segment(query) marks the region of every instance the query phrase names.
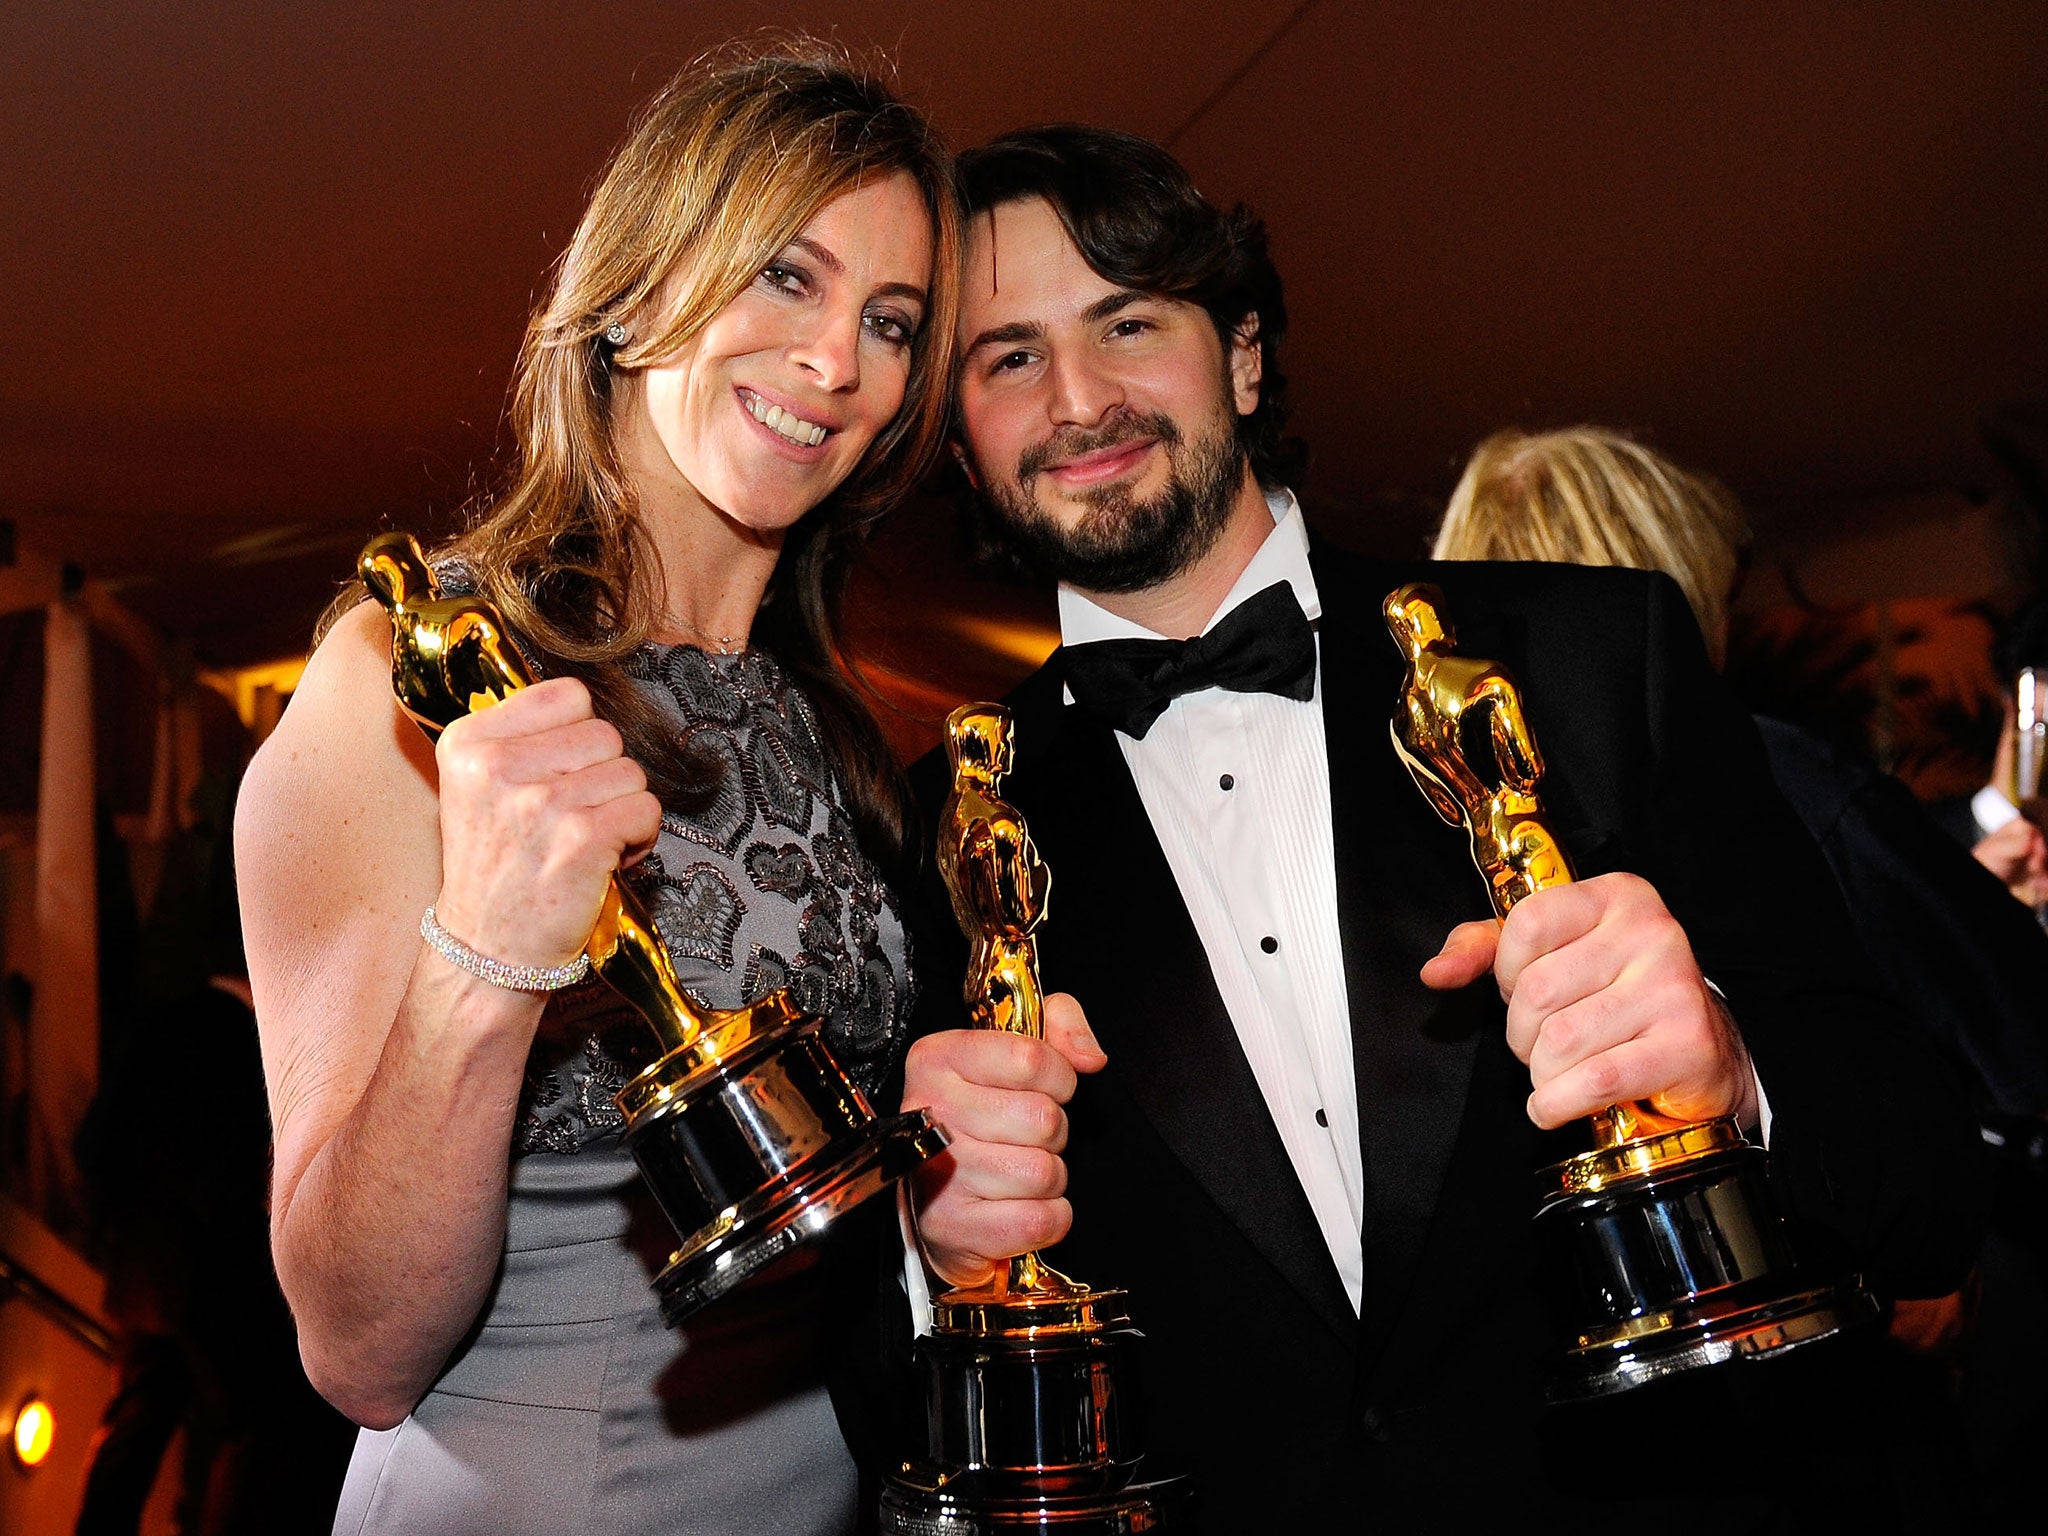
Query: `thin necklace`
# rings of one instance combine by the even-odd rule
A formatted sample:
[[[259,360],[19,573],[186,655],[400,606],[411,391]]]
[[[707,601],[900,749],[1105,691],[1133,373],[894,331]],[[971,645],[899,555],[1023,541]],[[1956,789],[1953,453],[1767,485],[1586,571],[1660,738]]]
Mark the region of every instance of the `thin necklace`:
[[[716,649],[717,654],[726,655],[740,654],[747,649],[746,637],[716,634],[701,628],[678,616],[672,616],[673,622],[679,627],[703,640],[711,642]]]

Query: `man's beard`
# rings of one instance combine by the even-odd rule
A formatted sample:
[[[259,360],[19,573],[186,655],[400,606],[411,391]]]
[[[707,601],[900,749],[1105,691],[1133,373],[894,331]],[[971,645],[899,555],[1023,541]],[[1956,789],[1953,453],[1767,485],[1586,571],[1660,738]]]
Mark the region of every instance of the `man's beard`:
[[[995,515],[1001,543],[1027,566],[1083,590],[1107,593],[1131,592],[1159,584],[1190,568],[1213,548],[1225,527],[1243,479],[1247,456],[1229,418],[1221,419],[1216,430],[1186,441],[1177,424],[1162,412],[1142,415],[1122,411],[1095,431],[1066,430],[1021,455],[1013,479],[982,474],[982,496]],[[1146,436],[1154,437],[1168,456],[1168,481],[1151,499],[1138,500],[1128,483],[1111,483],[1078,496],[1088,509],[1076,525],[1065,529],[1031,496],[1027,486],[1048,465]]]

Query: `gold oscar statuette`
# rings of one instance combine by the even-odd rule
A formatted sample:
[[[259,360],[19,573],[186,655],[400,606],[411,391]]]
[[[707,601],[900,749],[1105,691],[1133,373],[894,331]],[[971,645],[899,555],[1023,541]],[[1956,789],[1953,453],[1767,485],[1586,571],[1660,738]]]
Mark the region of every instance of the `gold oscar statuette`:
[[[890,1536],[975,1536],[1054,1529],[1080,1536],[1173,1533],[1188,1530],[1190,1494],[1185,1478],[1140,1483],[1135,1410],[1136,1331],[1120,1290],[1092,1288],[1059,1273],[1035,1254],[1023,1254],[998,1267],[985,1284],[948,1291],[934,1299],[932,1331],[918,1341],[917,1354],[926,1389],[928,1455],[889,1478],[883,1492],[881,1529]],[[1043,1038],[1043,996],[1035,943],[1052,883],[1020,813],[1001,797],[1001,782],[1013,764],[1013,722],[1003,705],[962,705],[947,720],[947,747],[955,779],[939,823],[937,859],[956,919],[970,946],[963,1001],[975,1026]]]
[[[1733,1117],[1689,1125],[1635,1104],[1614,1106],[1593,1117],[1594,1149],[1541,1172],[1535,1222],[1561,1345],[1547,1384],[1555,1402],[1604,1396],[1695,1368],[1776,1354],[1875,1316],[1878,1304],[1858,1280],[1815,1286],[1800,1275],[1766,1180],[1766,1153],[1746,1140]],[[1574,880],[1574,868],[1546,819],[1537,791],[1545,769],[1515,680],[1499,662],[1459,654],[1439,588],[1412,582],[1387,596],[1382,612],[1408,664],[1391,727],[1395,749],[1442,820],[1467,831],[1472,855],[1501,918],[1530,893]]]
[[[782,989],[740,1009],[706,1009],[686,993],[642,903],[628,884],[613,876],[586,949],[593,970],[636,1010],[653,1033],[659,1057],[617,1093],[628,1148],[682,1243],[655,1280],[666,1322],[676,1325],[944,1148],[944,1137],[922,1112],[879,1118],[836,1061],[821,1034],[822,1020],[802,1014]],[[413,537],[396,532],[373,539],[359,558],[359,574],[392,623],[392,680],[398,702],[431,738],[466,714],[496,704],[537,679],[492,604],[477,596],[444,594]]]

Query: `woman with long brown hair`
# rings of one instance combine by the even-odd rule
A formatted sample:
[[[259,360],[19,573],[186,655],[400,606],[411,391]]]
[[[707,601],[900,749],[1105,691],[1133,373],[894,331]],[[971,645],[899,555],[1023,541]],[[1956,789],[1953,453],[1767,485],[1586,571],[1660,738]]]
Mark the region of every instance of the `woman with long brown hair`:
[[[426,741],[391,698],[388,621],[373,602],[341,602],[284,720],[249,770],[237,830],[244,912],[276,1141],[272,1246],[314,1384],[364,1426],[337,1531],[838,1531],[852,1526],[854,1472],[820,1380],[818,1268],[793,1262],[668,1332],[647,1284],[670,1244],[621,1144],[610,1093],[637,1067],[642,1029],[601,986],[513,991],[483,960],[545,972],[581,953],[612,870],[629,861],[687,988],[712,1007],[734,1007],[782,984],[827,1020],[827,1036],[856,1079],[875,1083],[899,1047],[910,986],[901,920],[875,869],[899,830],[893,767],[845,669],[834,627],[840,576],[863,531],[920,475],[944,428],[959,251],[948,160],[922,117],[845,59],[800,49],[687,71],[650,104],[599,183],[520,354],[511,413],[518,456],[505,486],[435,561],[445,586],[476,591],[499,606],[546,680]]]

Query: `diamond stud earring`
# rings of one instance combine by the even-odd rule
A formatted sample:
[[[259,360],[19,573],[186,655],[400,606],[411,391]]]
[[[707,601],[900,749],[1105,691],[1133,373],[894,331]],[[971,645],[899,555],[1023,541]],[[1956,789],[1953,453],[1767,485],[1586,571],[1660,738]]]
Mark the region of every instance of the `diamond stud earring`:
[[[603,336],[605,341],[615,347],[623,345],[628,340],[628,333],[622,322],[614,321],[604,329]]]

